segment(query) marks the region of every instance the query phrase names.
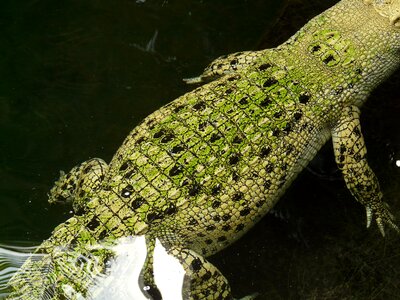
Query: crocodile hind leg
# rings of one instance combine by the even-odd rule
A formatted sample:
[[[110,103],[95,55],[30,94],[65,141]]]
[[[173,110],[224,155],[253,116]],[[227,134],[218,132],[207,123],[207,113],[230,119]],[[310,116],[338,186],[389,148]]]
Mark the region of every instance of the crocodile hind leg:
[[[185,271],[185,276],[182,293],[185,300],[210,299],[232,299],[230,287],[227,280],[218,269],[204,258],[193,251],[188,249],[182,249],[178,247],[172,247],[169,251],[169,253],[178,259],[181,263]]]
[[[167,254],[178,260],[179,264],[183,267],[184,275],[182,290],[182,300],[213,299],[232,299],[229,285],[226,279],[217,268],[207,261],[201,256],[191,250],[185,249],[174,246],[167,250]],[[140,277],[140,285],[142,290],[146,296],[153,300],[161,300],[164,296],[164,290],[157,281],[158,272],[155,265],[159,264],[160,260],[158,254],[161,252],[154,249],[161,246],[160,242],[156,247],[156,240],[152,238],[146,237],[147,256]],[[158,269],[162,272],[170,272],[172,265],[164,266]],[[177,277],[172,281],[180,281]]]
[[[206,67],[201,75],[197,77],[189,78],[183,80],[188,84],[192,84],[208,82],[227,74],[235,73],[238,70],[248,66],[254,61],[264,54],[266,51],[244,51],[218,57],[218,58],[213,61]]]
[[[196,252],[179,246],[165,247],[159,239],[146,236],[146,249],[147,255],[139,279],[139,286],[143,293],[148,299],[157,300],[165,299],[184,300],[198,300],[202,299],[207,300],[222,300],[233,299],[228,281],[217,268]],[[255,295],[244,297],[242,300],[247,300],[254,299]]]
[[[75,213],[78,214],[84,210],[85,204],[89,198],[101,185],[108,167],[108,165],[101,159],[97,158],[93,158],[82,163],[71,169],[68,173],[60,172],[60,178],[55,183],[49,194],[49,203],[61,203],[72,202]]]
[[[397,231],[399,231],[398,227],[394,224],[393,215],[389,212],[387,204],[382,201],[382,195],[377,178],[368,164],[366,157],[367,151],[361,130],[359,118],[360,110],[355,105],[344,109],[341,118],[336,126],[332,131],[332,137],[335,156],[336,161],[343,174],[347,186],[352,194],[359,202],[365,206],[367,215],[367,227],[369,227],[372,219],[374,217],[383,236],[384,234],[384,224],[388,224]]]

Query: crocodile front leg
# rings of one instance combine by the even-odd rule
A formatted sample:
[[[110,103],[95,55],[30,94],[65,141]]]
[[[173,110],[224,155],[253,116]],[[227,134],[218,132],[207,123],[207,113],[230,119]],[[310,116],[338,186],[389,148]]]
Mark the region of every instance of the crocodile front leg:
[[[208,82],[223,76],[229,74],[233,73],[248,66],[253,62],[264,54],[265,54],[265,50],[260,51],[249,51],[239,52],[227,55],[221,56],[216,59],[209,64],[204,70],[200,76],[191,78],[183,79],[188,84],[192,84]]]
[[[389,211],[386,203],[382,201],[382,195],[377,178],[368,164],[366,157],[367,151],[361,130],[359,118],[360,114],[360,110],[355,106],[345,107],[342,115],[337,124],[332,131],[332,137],[335,156],[336,161],[343,174],[347,186],[355,199],[365,206],[367,214],[367,227],[369,227],[372,219],[374,217],[383,236],[384,236],[384,223],[388,224],[397,231],[400,231],[393,221],[393,216]]]
[[[94,194],[97,189],[100,188],[104,177],[108,169],[108,165],[101,159],[97,158],[93,158],[82,163],[72,168],[68,173],[60,172],[60,178],[55,183],[49,194],[49,203],[64,203],[71,202],[73,206],[75,213],[79,214],[84,211],[85,203],[89,200],[90,195]]]

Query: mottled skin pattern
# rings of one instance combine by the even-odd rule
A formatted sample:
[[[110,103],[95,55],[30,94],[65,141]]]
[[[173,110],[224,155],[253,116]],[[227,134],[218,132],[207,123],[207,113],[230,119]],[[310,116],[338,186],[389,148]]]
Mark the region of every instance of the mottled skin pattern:
[[[72,201],[76,215],[57,227],[50,238],[43,243],[37,251],[48,255],[38,262],[28,261],[11,282],[14,291],[9,298],[34,299],[51,299],[78,298],[77,294],[67,294],[68,287],[86,297],[91,276],[106,272],[106,261],[113,253],[95,246],[100,241],[112,245],[116,238],[132,235],[145,235],[150,253],[156,237],[182,262],[187,273],[183,291],[184,299],[231,299],[230,287],[222,274],[204,258],[221,250],[239,238],[272,208],[281,195],[322,146],[332,136],[336,160],[351,193],[366,208],[368,227],[374,217],[383,235],[385,223],[398,230],[380,192],[378,181],[366,160],[366,149],[359,123],[360,107],[373,89],[398,67],[400,44],[400,0],[342,0],[335,6],[313,19],[285,43],[276,48],[253,52],[243,52],[220,58],[211,64],[200,77],[187,80],[191,83],[216,79],[184,95],[153,113],[130,133],[108,166],[101,159],[92,159],[62,176],[51,192],[50,202]],[[149,295],[158,298],[152,275],[152,259],[149,253],[146,267],[142,272],[141,284],[150,286]],[[79,266],[84,265],[83,256],[94,257],[99,261],[87,271]]]

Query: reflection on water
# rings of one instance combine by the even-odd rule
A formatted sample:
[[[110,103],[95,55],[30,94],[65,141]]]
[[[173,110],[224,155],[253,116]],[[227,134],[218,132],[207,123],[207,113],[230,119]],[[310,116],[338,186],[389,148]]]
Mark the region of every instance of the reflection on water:
[[[30,258],[33,260],[38,260],[44,255],[36,254],[31,253],[35,251],[36,247],[32,246],[16,246],[0,244],[0,299],[5,298],[8,294],[7,283],[11,278],[20,268],[27,259]]]
[[[142,284],[141,273],[145,265],[145,261],[148,254],[145,236],[134,236],[117,239],[112,245],[108,242],[91,245],[84,249],[78,249],[57,248],[50,254],[31,254],[37,247],[23,247],[0,245],[0,299],[5,298],[9,293],[7,284],[11,277],[19,271],[16,277],[11,282],[12,286],[22,286],[23,288],[12,294],[12,299],[19,299],[29,294],[45,299],[52,299],[55,289],[62,290],[65,299],[95,300],[147,300],[143,293],[150,288]],[[166,249],[157,238],[152,254],[154,282],[164,300],[181,300],[185,271],[179,260],[168,253]]]

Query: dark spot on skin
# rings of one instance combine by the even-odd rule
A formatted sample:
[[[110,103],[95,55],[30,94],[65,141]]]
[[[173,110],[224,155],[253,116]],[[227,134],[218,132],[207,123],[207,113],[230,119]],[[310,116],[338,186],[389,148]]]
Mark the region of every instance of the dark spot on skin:
[[[75,212],[75,215],[80,216],[84,215],[86,212],[84,208],[83,207],[79,207]]]
[[[190,196],[194,196],[198,194],[200,191],[200,186],[197,184],[192,185],[189,189],[189,192],[188,192]]]
[[[121,196],[125,198],[129,198],[131,196],[133,189],[134,188],[130,185],[127,185],[126,187],[121,190]]]
[[[290,143],[287,147],[286,152],[285,151],[286,155],[288,155],[293,152],[293,150],[296,148],[291,144]]]
[[[335,60],[333,55],[331,54],[330,54],[325,58],[324,57],[323,61],[325,64],[329,64],[331,62]]]
[[[282,171],[283,170],[287,170],[288,164],[285,162],[283,162],[281,166]]]
[[[272,86],[278,83],[278,81],[274,78],[270,78],[268,79],[263,83],[263,87],[267,88]]]
[[[100,224],[98,219],[95,217],[93,217],[89,223],[88,223],[86,227],[91,230],[93,230],[97,228]]]
[[[58,201],[66,201],[65,197],[61,196],[63,195],[58,195],[57,198]],[[80,199],[81,198],[85,195],[85,191],[83,190],[81,190],[79,194]]]
[[[217,241],[219,242],[223,242],[227,240],[228,239],[224,236],[219,236],[221,237],[218,237]]]
[[[108,231],[106,230],[102,230],[104,231],[101,231],[99,235],[98,236],[98,237],[100,241],[107,237]]]
[[[219,69],[220,69],[225,65],[221,64],[218,64],[217,67]]]
[[[218,195],[219,191],[220,193],[221,187],[218,183],[216,186],[214,186],[211,190],[211,195],[215,196]]]
[[[260,208],[261,207],[265,204],[265,201],[259,201],[256,203],[256,207]]]
[[[176,137],[172,134],[168,134],[166,135],[161,139],[161,143],[167,143],[174,139]]]
[[[229,163],[230,165],[234,165],[238,163],[239,162],[239,158],[240,158],[238,154],[233,154],[229,159]]]
[[[345,156],[344,155],[340,155],[339,158],[339,162],[343,163],[345,159]]]
[[[137,145],[138,145],[144,141],[145,140],[144,137],[140,137],[135,143]]]
[[[195,258],[192,262],[190,268],[191,266],[191,269],[195,272],[197,272],[201,270],[203,266],[203,265],[200,259],[199,258]]]
[[[359,75],[363,74],[362,73],[362,70],[359,68],[358,68],[354,71]]]
[[[246,216],[250,213],[251,209],[249,208],[244,208],[244,209],[240,211],[240,215],[242,216]]]
[[[206,241],[205,239],[205,243],[209,245],[212,244],[212,240],[211,239],[207,239]]]
[[[198,235],[197,236],[199,237],[203,237],[207,236],[203,233],[200,232],[196,234]]]
[[[311,50],[312,53],[318,52],[321,48],[319,45],[316,45],[312,47]]]
[[[233,172],[232,175],[232,180],[237,181],[239,178],[238,174],[235,172]]]
[[[361,132],[359,128],[357,127],[356,126],[353,130],[353,132],[358,136],[356,137],[360,137],[361,136]]]
[[[229,231],[231,228],[231,226],[226,224],[227,225],[222,226],[222,230],[227,231]]]
[[[204,101],[201,101],[197,102],[194,106],[193,104],[193,109],[198,110],[204,109],[206,106],[205,102]]]
[[[280,130],[277,128],[273,130],[272,135],[276,137],[278,137],[280,133]]]
[[[342,93],[344,89],[343,87],[339,87],[334,90],[335,95],[338,95]]]
[[[291,131],[292,127],[293,126],[289,123],[286,123],[285,128],[284,126],[283,131],[287,134]]]
[[[275,112],[273,116],[276,118],[280,118],[282,115],[283,114],[282,111],[279,111]]]
[[[240,79],[240,76],[238,75],[234,75],[236,76],[232,76],[227,79],[228,81],[232,81]]]
[[[340,154],[344,154],[346,151],[346,146],[343,144],[341,144],[340,147],[339,152],[340,150]]]
[[[264,158],[268,156],[270,154],[271,150],[269,147],[264,147],[261,149],[260,156],[260,157]]]
[[[159,290],[153,283],[144,281],[143,284],[145,287],[146,285],[146,289],[145,293],[151,298],[149,299],[154,299],[158,300],[162,299],[162,298],[161,294]]]
[[[222,216],[222,220],[225,221],[227,221],[231,219],[231,215],[227,214],[226,214]]]
[[[220,207],[220,204],[222,204],[218,201],[214,201],[212,204],[212,208],[216,209],[216,208]]]
[[[198,127],[200,131],[204,131],[204,129],[208,124],[208,122],[201,122]]]
[[[243,225],[245,224],[239,224],[238,226],[237,224],[235,231],[238,232],[243,230],[245,226]]]
[[[189,181],[186,179],[184,179],[181,184],[181,187],[183,187],[189,184]]]
[[[122,176],[126,179],[128,179],[132,177],[132,176],[135,172],[135,170],[133,169],[131,170],[130,170]]]
[[[232,200],[236,202],[237,201],[241,200],[243,197],[244,196],[242,192],[238,192],[234,194],[232,198]]]
[[[355,158],[356,162],[360,162],[362,158],[360,154],[358,154],[358,153],[354,155],[354,160]]]
[[[237,68],[238,60],[236,59],[234,59],[230,61],[230,64],[233,70],[236,70]]]
[[[220,222],[221,218],[219,215],[215,215],[214,217],[213,215],[213,220],[216,222]]]
[[[222,138],[220,134],[218,133],[213,133],[211,136],[209,141],[212,143]]]
[[[152,222],[158,219],[161,219],[162,216],[158,213],[154,212],[151,212],[147,214],[147,218],[146,216],[148,222]]]
[[[149,128],[149,129],[153,129],[155,125],[154,119],[149,119],[151,120],[148,120],[146,124]]]
[[[298,111],[294,113],[294,118],[296,121],[300,120],[303,114],[301,111]]]
[[[258,67],[259,71],[264,71],[271,67],[272,66],[268,63],[264,63],[266,64],[263,64]]]
[[[191,218],[189,222],[189,225],[196,226],[194,225],[198,225],[198,221],[196,219],[192,218]]]
[[[244,105],[248,104],[248,97],[244,97],[239,100],[239,104]]]
[[[212,276],[210,271],[207,271],[202,277],[201,275],[201,279],[204,283],[204,281],[209,281],[207,280],[211,279]]]
[[[160,130],[154,134],[153,137],[155,138],[159,138],[165,134],[166,132],[164,130]]]
[[[228,95],[232,93],[234,91],[230,88],[226,90],[225,93],[226,94]]]
[[[172,154],[176,154],[184,150],[184,148],[182,147],[183,146],[178,145],[174,146],[171,150],[171,152]]]
[[[177,211],[177,210],[176,206],[172,203],[170,203],[168,208],[163,212],[168,215],[172,215],[176,213]]]
[[[210,225],[206,227],[206,230],[209,231],[213,231],[217,228],[213,225]]]
[[[172,177],[182,173],[183,169],[180,165],[175,165],[170,169],[169,173],[170,174],[168,175]]]
[[[138,198],[133,201],[132,200],[131,207],[134,211],[135,210],[139,208],[144,204],[146,203],[145,199],[141,197]]]
[[[88,166],[83,169],[83,173],[85,174],[89,173],[92,168],[91,166]]]
[[[302,93],[299,97],[299,102],[303,104],[309,103],[308,102],[310,98],[310,96],[308,94],[304,93]]]
[[[274,165],[271,163],[266,166],[266,170],[269,174],[270,173],[274,170]]]
[[[262,107],[266,107],[272,103],[272,101],[269,97],[265,97],[263,101],[261,101],[260,106]]]
[[[239,144],[242,143],[242,139],[238,136],[235,136],[235,137],[232,142],[235,144]]]

